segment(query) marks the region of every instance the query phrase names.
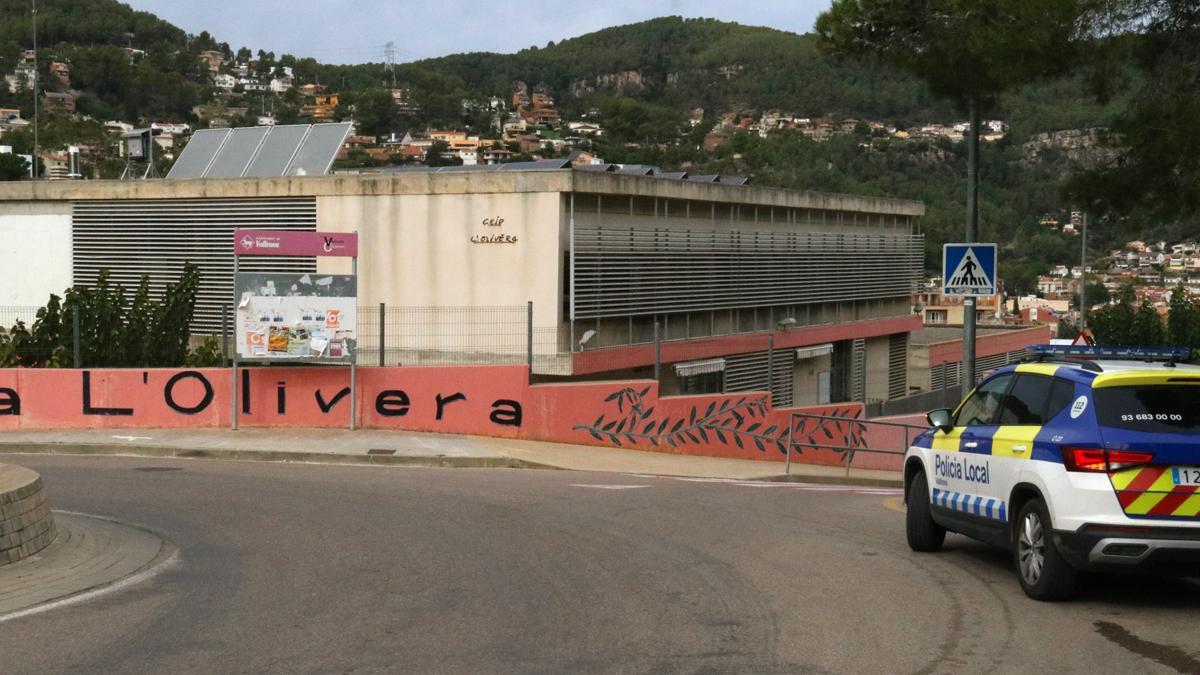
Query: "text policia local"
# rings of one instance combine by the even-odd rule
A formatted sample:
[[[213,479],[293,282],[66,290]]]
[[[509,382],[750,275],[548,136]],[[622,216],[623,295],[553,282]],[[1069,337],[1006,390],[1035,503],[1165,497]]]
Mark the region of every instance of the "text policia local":
[[[197,415],[208,410],[214,405],[215,389],[203,372],[185,369],[174,374],[162,386],[162,399],[170,410],[183,415]],[[435,394],[430,401],[413,401],[408,393],[401,389],[386,389],[376,392],[371,403],[377,416],[387,418],[398,418],[406,416],[416,407],[428,405],[433,409],[435,420],[442,420],[447,411],[468,398],[466,393],[459,391]],[[93,400],[92,372],[81,370],[80,391],[81,414],[85,416],[135,416],[135,407],[105,406],[96,405]],[[510,399],[496,399],[490,404],[489,421],[498,425],[520,427],[524,418],[521,402]],[[351,393],[349,387],[343,387],[329,396],[318,387],[312,389],[312,395],[321,414],[328,414]],[[21,394],[13,388],[0,386],[0,416],[19,416],[23,414]],[[241,414],[249,415],[254,413],[258,402],[251,401],[250,372],[243,370],[239,397]],[[284,382],[278,382],[275,389],[274,413],[286,416],[288,407],[288,388]]]
[[[990,480],[989,464],[985,461],[979,461],[970,459],[972,458],[935,455],[935,476],[939,478],[961,480],[983,484],[988,484]]]

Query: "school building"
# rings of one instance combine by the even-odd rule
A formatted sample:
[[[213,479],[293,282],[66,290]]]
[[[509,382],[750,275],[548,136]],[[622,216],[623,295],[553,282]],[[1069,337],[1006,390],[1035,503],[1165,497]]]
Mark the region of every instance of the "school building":
[[[892,399],[910,389],[909,336],[923,324],[911,307],[923,270],[923,239],[917,224],[924,204],[904,200],[762,188],[703,177],[637,175],[605,167],[575,170],[561,161],[375,174],[135,181],[25,181],[0,184],[0,305],[39,305],[71,285],[92,283],[102,269],[130,289],[147,273],[156,289],[177,277],[185,261],[199,265],[203,276],[195,330],[216,331],[232,296],[233,229],[259,228],[357,232],[361,242],[357,266],[359,307],[522,307],[532,301],[536,376],[543,380],[647,377],[659,359],[663,394],[771,390],[777,406]],[[242,269],[348,274],[349,259],[259,258]]]

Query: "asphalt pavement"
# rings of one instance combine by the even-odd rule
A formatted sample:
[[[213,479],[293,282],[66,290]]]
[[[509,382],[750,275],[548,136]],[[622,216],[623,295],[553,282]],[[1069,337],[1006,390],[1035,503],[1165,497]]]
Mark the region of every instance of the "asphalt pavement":
[[[905,544],[897,489],[731,480],[656,478],[607,473],[497,469],[456,470],[114,457],[7,455],[4,459],[41,472],[54,507],[113,518],[146,529],[177,548],[174,564],[144,581],[66,607],[0,622],[0,651],[6,672],[194,672],[643,673],[1194,672],[1200,669],[1195,633],[1200,586],[1185,580],[1102,579],[1088,583],[1079,601],[1045,605],[1023,597],[1005,553],[953,536],[941,554],[914,554]]]

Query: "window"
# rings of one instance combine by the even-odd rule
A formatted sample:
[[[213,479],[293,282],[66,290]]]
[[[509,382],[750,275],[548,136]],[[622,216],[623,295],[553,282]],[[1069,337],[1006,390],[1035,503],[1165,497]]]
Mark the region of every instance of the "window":
[[[1045,376],[1029,374],[1019,374],[1005,399],[999,418],[999,425],[1039,426],[1045,423],[1045,412],[1053,383],[1053,379]]]
[[[706,394],[721,393],[723,390],[723,374],[722,370],[695,375],[680,377],[680,389],[681,393],[686,395],[695,394]]]
[[[1055,379],[1053,383],[1046,410],[1045,419],[1047,422],[1055,418],[1065,408],[1072,403],[1075,395],[1075,384],[1065,380]]]
[[[1005,374],[993,378],[980,385],[972,395],[961,405],[955,420],[955,426],[987,425],[994,424],[1005,392],[1012,379],[1012,375]]]
[[[1157,433],[1185,433],[1194,434],[1200,430],[1200,411],[1194,402],[1200,389],[1196,384],[1165,384],[1158,385],[1124,386],[1099,388],[1093,391],[1098,419],[1101,426]]]

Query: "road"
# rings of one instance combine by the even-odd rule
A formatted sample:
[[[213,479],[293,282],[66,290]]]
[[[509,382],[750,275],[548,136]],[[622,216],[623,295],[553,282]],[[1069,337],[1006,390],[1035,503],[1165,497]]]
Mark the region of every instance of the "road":
[[[881,490],[838,491],[558,471],[355,467],[97,457],[8,456],[42,473],[54,507],[116,518],[148,528],[180,547],[180,562],[146,582],[72,606],[0,623],[0,648],[6,672],[490,672],[781,673],[808,672],[1184,672],[1200,670],[1195,632],[1200,586],[1185,580],[1102,579],[1088,584],[1081,599],[1067,604],[1040,604],[1023,597],[1004,553],[953,536],[941,554],[919,555],[907,550],[897,499]]]

